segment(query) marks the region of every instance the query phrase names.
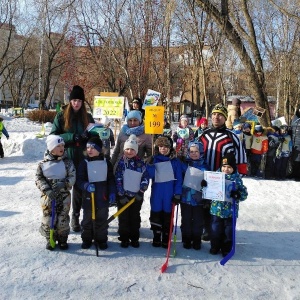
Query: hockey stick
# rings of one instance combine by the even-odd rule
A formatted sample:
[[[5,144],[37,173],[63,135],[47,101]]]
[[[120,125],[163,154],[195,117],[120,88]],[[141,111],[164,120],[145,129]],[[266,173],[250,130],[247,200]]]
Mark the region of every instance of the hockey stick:
[[[220,263],[223,267],[227,262],[229,260],[234,256],[235,252],[235,246],[236,228],[236,202],[234,198],[232,198],[233,211],[232,216],[232,247],[230,251],[220,262]],[[235,182],[233,182],[232,191],[234,191],[236,190],[235,186]]]
[[[107,219],[107,221],[100,225],[102,226],[99,227],[99,231],[100,230],[104,228],[118,216],[131,205],[132,205],[135,200],[135,197],[133,198],[125,205],[114,214]]]
[[[177,235],[177,225],[178,217],[179,205],[177,205],[176,212],[175,228],[174,232],[173,241],[173,252],[172,256],[175,257],[177,253],[176,249]]]
[[[168,242],[167,257],[166,262],[162,265],[161,269],[161,273],[165,272],[168,266],[168,262],[170,254],[171,242],[171,238],[173,226],[173,221],[174,215],[175,205],[174,202],[172,206],[171,219],[170,223],[169,238]]]
[[[94,238],[94,242],[96,250],[96,254],[97,258],[99,256],[98,245],[96,240],[95,225],[96,218],[95,215],[95,201],[94,192],[92,192],[91,195],[92,214],[93,231]]]
[[[54,228],[55,212],[56,206],[56,202],[53,198],[51,205],[51,217],[50,234],[50,241],[49,239],[51,247],[54,249],[56,245],[56,243],[54,239]]]

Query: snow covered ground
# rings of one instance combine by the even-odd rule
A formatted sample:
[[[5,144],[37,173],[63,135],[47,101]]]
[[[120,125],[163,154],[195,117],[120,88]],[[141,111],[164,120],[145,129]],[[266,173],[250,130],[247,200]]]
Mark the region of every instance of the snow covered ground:
[[[220,266],[221,255],[214,256],[209,254],[210,243],[204,242],[200,251],[184,249],[181,244],[180,217],[178,221],[177,240],[177,256],[169,259],[169,266],[166,272],[161,275],[160,270],[166,259],[166,249],[151,247],[152,233],[149,228],[149,202],[150,188],[146,193],[142,211],[141,246],[137,249],[130,247],[126,249],[121,248],[117,233],[117,220],[113,220],[109,229],[109,249],[99,252],[99,258],[95,254],[95,249],[82,250],[80,234],[72,232],[69,237],[70,248],[66,251],[56,250],[52,252],[45,250],[45,240],[38,232],[41,216],[39,201],[40,194],[34,183],[37,162],[42,159],[45,148],[45,138],[38,139],[35,135],[41,130],[41,124],[35,124],[25,118],[14,119],[4,116],[4,123],[10,135],[10,139],[2,138],[5,156],[0,162],[0,287],[0,299],[171,299],[300,299],[299,275],[300,271],[300,218],[299,183],[291,180],[281,181],[243,178],[249,192],[248,199],[240,205],[239,218],[237,224],[237,243],[235,256],[224,266]],[[117,208],[110,208],[110,215],[115,212]],[[50,127],[46,127],[46,132],[50,132]]]

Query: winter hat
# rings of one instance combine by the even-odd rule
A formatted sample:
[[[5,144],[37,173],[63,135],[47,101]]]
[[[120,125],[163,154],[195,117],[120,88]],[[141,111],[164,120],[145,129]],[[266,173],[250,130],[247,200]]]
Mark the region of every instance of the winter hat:
[[[188,150],[189,152],[191,147],[196,147],[199,151],[201,156],[202,155],[204,154],[204,148],[202,143],[201,142],[191,141],[193,142],[189,142],[188,146]]]
[[[208,120],[206,118],[202,117],[199,122],[201,126],[201,124],[209,125],[208,124]]]
[[[243,129],[250,129],[251,131],[251,124],[247,122],[245,122],[243,126]]]
[[[237,169],[236,163],[236,159],[234,154],[231,152],[226,154],[222,157],[222,159],[221,166],[228,165],[232,167],[233,168],[233,172],[235,173]]]
[[[57,135],[48,135],[46,140],[47,148],[50,152],[57,146],[61,144],[65,145],[65,143],[62,137],[61,137]]]
[[[75,99],[79,99],[83,101],[85,100],[85,97],[83,88],[78,85],[74,85],[72,90],[70,94],[69,100],[71,101],[71,100]]]
[[[140,98],[136,98],[131,102],[134,103],[138,103],[141,107],[142,102]]]
[[[88,141],[86,145],[86,147],[91,146],[96,149],[100,154],[102,151],[103,144],[101,140],[98,136],[94,136],[92,137],[88,140]]]
[[[131,119],[135,119],[134,118],[139,120],[140,124],[142,121],[142,116],[140,111],[138,110],[131,110],[127,115],[127,121]]]
[[[234,106],[239,105],[241,104],[241,100],[237,98],[233,98],[232,101],[232,105],[236,105]]]
[[[225,118],[226,120],[228,116],[228,112],[226,107],[222,104],[219,104],[215,105],[215,106],[212,111],[212,113],[217,113],[222,114]]]
[[[254,127],[255,131],[256,132],[263,132],[263,129],[261,125],[255,125],[255,129]]]
[[[180,118],[180,121],[185,120],[188,124],[189,121],[187,116],[186,115],[182,115]]]
[[[132,134],[131,134],[127,140],[125,141],[124,146],[124,150],[127,149],[131,149],[135,150],[136,153],[138,153],[138,144],[136,135]]]
[[[158,147],[162,147],[164,146],[168,148],[172,148],[172,145],[169,138],[164,136],[160,136],[156,139],[155,144],[155,146]]]
[[[279,132],[280,128],[277,126],[271,126],[271,127],[274,131],[275,132]]]

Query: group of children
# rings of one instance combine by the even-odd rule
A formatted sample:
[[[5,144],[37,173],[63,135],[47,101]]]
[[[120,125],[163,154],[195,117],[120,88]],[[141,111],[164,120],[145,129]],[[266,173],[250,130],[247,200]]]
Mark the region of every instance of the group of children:
[[[265,178],[266,179],[275,179],[282,180],[286,179],[287,174],[288,160],[292,153],[293,144],[292,142],[291,135],[289,134],[287,125],[282,125],[279,127],[275,126],[264,128],[260,125],[255,125],[253,134],[251,134],[251,124],[247,122],[243,124],[237,121],[233,125],[233,130],[240,138],[243,142],[247,154],[248,168],[248,176]]]
[[[116,204],[119,210],[134,198],[134,202],[119,216],[118,232],[121,247],[126,248],[130,245],[135,248],[139,248],[141,218],[140,213],[144,197],[144,193],[148,188],[151,178],[150,215],[150,223],[153,234],[152,247],[162,247],[167,248],[170,237],[170,229],[173,225],[172,214],[177,204],[181,206],[181,220],[182,240],[184,248],[197,250],[201,249],[201,237],[204,225],[203,208],[203,189],[207,186],[207,182],[203,179],[203,171],[208,170],[204,157],[202,144],[194,141],[189,141],[184,161],[179,159],[173,146],[173,140],[168,136],[158,136],[154,145],[154,153],[145,161],[137,155],[138,151],[138,143],[135,135],[131,134],[124,144],[123,155],[118,162],[114,173],[112,164],[103,152],[103,144],[99,136],[94,136],[89,139],[86,146],[86,157],[80,164],[76,174],[73,163],[65,155],[63,138],[52,134],[47,137],[47,150],[44,160],[39,163],[36,176],[36,184],[42,193],[41,197],[43,214],[40,232],[46,239],[46,249],[53,250],[50,239],[51,223],[54,228],[54,238],[61,250],[68,249],[67,239],[70,232],[69,220],[70,200],[70,190],[75,183],[83,192],[83,215],[81,236],[82,240],[81,249],[89,249],[93,241],[103,250],[108,247],[108,227],[105,222],[108,218],[109,206]],[[232,223],[231,202],[212,201],[211,212],[213,218],[212,225],[211,254],[216,254],[221,250],[224,257],[230,251],[232,240]],[[234,158],[228,154],[223,159],[222,167],[219,171],[224,172],[227,180],[237,182],[235,191],[229,190],[229,197],[235,197],[238,208],[238,202],[247,199],[247,190],[237,172]],[[186,131],[184,135],[190,135],[190,131]],[[55,208],[52,208],[55,200]]]

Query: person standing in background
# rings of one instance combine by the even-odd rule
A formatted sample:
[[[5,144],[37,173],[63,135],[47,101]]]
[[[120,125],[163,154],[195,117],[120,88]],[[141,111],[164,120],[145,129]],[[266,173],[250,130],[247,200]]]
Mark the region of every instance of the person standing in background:
[[[84,102],[85,100],[85,96],[83,88],[77,85],[75,85],[70,93],[69,104],[64,107],[63,111],[58,112],[54,120],[50,134],[60,135],[64,139],[67,150],[68,157],[72,160],[77,171],[80,162],[84,157],[83,152],[86,146],[86,143],[89,138],[86,129],[89,123],[95,123],[92,115],[87,112]],[[80,232],[81,229],[79,221],[80,212],[82,205],[82,192],[76,185],[73,187],[72,200],[72,213],[71,226],[73,231]]]
[[[9,139],[9,135],[3,123],[3,118],[0,117],[0,158],[3,158],[4,157],[4,153],[3,148],[1,141],[2,134],[4,134],[5,135],[7,139]]]

